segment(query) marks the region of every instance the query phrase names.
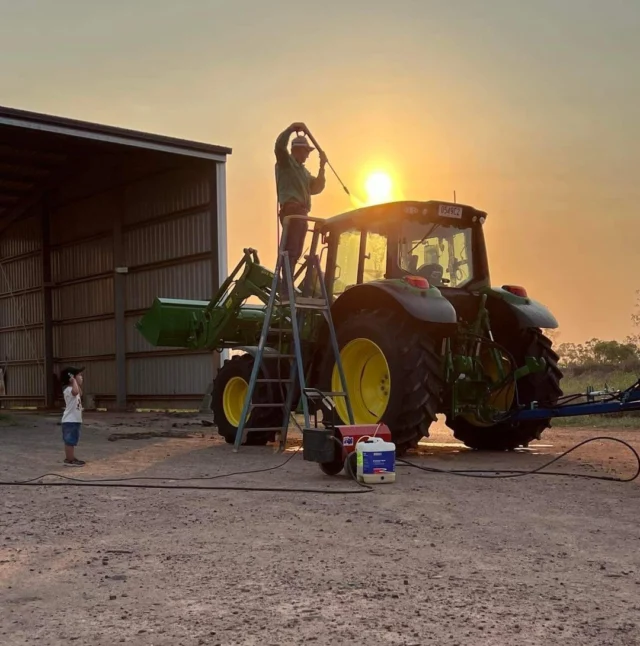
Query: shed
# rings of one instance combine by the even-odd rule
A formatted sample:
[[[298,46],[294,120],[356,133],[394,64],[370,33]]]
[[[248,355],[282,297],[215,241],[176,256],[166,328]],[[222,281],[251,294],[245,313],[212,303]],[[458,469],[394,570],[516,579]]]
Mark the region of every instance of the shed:
[[[4,407],[54,407],[60,394],[55,377],[64,365],[86,366],[85,393],[93,396],[98,407],[123,409],[128,406],[193,408],[202,397],[219,366],[219,355],[150,347],[134,327],[136,322],[156,296],[208,300],[226,276],[226,158],[232,152],[229,148],[8,108],[0,106],[0,371],[0,398]]]

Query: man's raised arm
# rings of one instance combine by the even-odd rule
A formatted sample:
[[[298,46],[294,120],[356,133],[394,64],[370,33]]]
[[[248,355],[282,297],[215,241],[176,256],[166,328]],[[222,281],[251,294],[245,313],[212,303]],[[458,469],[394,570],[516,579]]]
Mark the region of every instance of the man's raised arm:
[[[282,166],[288,165],[290,158],[288,149],[288,145],[291,134],[298,131],[303,132],[308,132],[305,124],[300,122],[296,122],[292,124],[280,134],[276,140],[274,153],[275,152],[277,163]]]

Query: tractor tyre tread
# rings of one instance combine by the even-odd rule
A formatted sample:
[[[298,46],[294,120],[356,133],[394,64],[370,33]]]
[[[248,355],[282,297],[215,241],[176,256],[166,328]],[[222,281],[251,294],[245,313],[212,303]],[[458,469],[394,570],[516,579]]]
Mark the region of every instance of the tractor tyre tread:
[[[425,335],[424,330],[419,330],[419,323],[406,314],[390,310],[358,310],[337,328],[336,333],[340,347],[357,336],[358,331],[366,323],[367,328],[375,327],[377,339],[370,339],[379,345],[381,338],[385,340],[384,345],[400,357],[396,374],[391,376],[392,397],[394,397],[394,383],[401,383],[400,402],[391,400],[380,421],[389,426],[397,451],[400,455],[410,448],[415,448],[422,437],[428,437],[430,425],[437,419],[436,414],[440,406],[443,386],[442,377],[442,361],[436,350],[434,341]],[[335,360],[334,353],[330,352],[321,375],[326,388],[330,381]],[[349,420],[341,420],[346,425]]]
[[[229,380],[234,377],[241,377],[249,382],[254,360],[255,359],[249,354],[235,356],[225,361],[215,377],[212,394],[212,408],[215,422],[219,434],[227,444],[234,444],[237,428],[228,422],[224,413],[223,400],[224,389]],[[273,409],[253,409],[246,428],[257,427],[276,427],[281,425],[283,413],[279,408]],[[275,433],[265,431],[247,432],[244,445],[251,446],[263,446],[275,439]],[[270,391],[257,384],[254,399],[258,402],[268,402],[270,398]]]

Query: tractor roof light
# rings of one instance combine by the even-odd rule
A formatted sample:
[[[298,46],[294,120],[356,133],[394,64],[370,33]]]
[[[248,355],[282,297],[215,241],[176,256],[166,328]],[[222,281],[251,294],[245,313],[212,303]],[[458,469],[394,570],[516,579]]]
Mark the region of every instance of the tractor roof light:
[[[523,286],[509,285],[504,285],[503,288],[506,291],[516,296],[524,298],[528,298],[527,290]]]
[[[404,281],[411,286],[415,288],[425,290],[430,288],[430,284],[426,278],[419,276],[405,276]]]

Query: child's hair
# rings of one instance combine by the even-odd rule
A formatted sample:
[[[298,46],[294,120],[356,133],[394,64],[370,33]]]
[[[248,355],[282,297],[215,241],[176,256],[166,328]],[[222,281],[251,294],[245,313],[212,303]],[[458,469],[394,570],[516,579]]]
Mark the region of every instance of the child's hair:
[[[68,367],[62,370],[60,374],[60,378],[61,384],[63,388],[69,385],[71,381],[71,377],[79,374],[84,371],[84,367],[80,368]]]

